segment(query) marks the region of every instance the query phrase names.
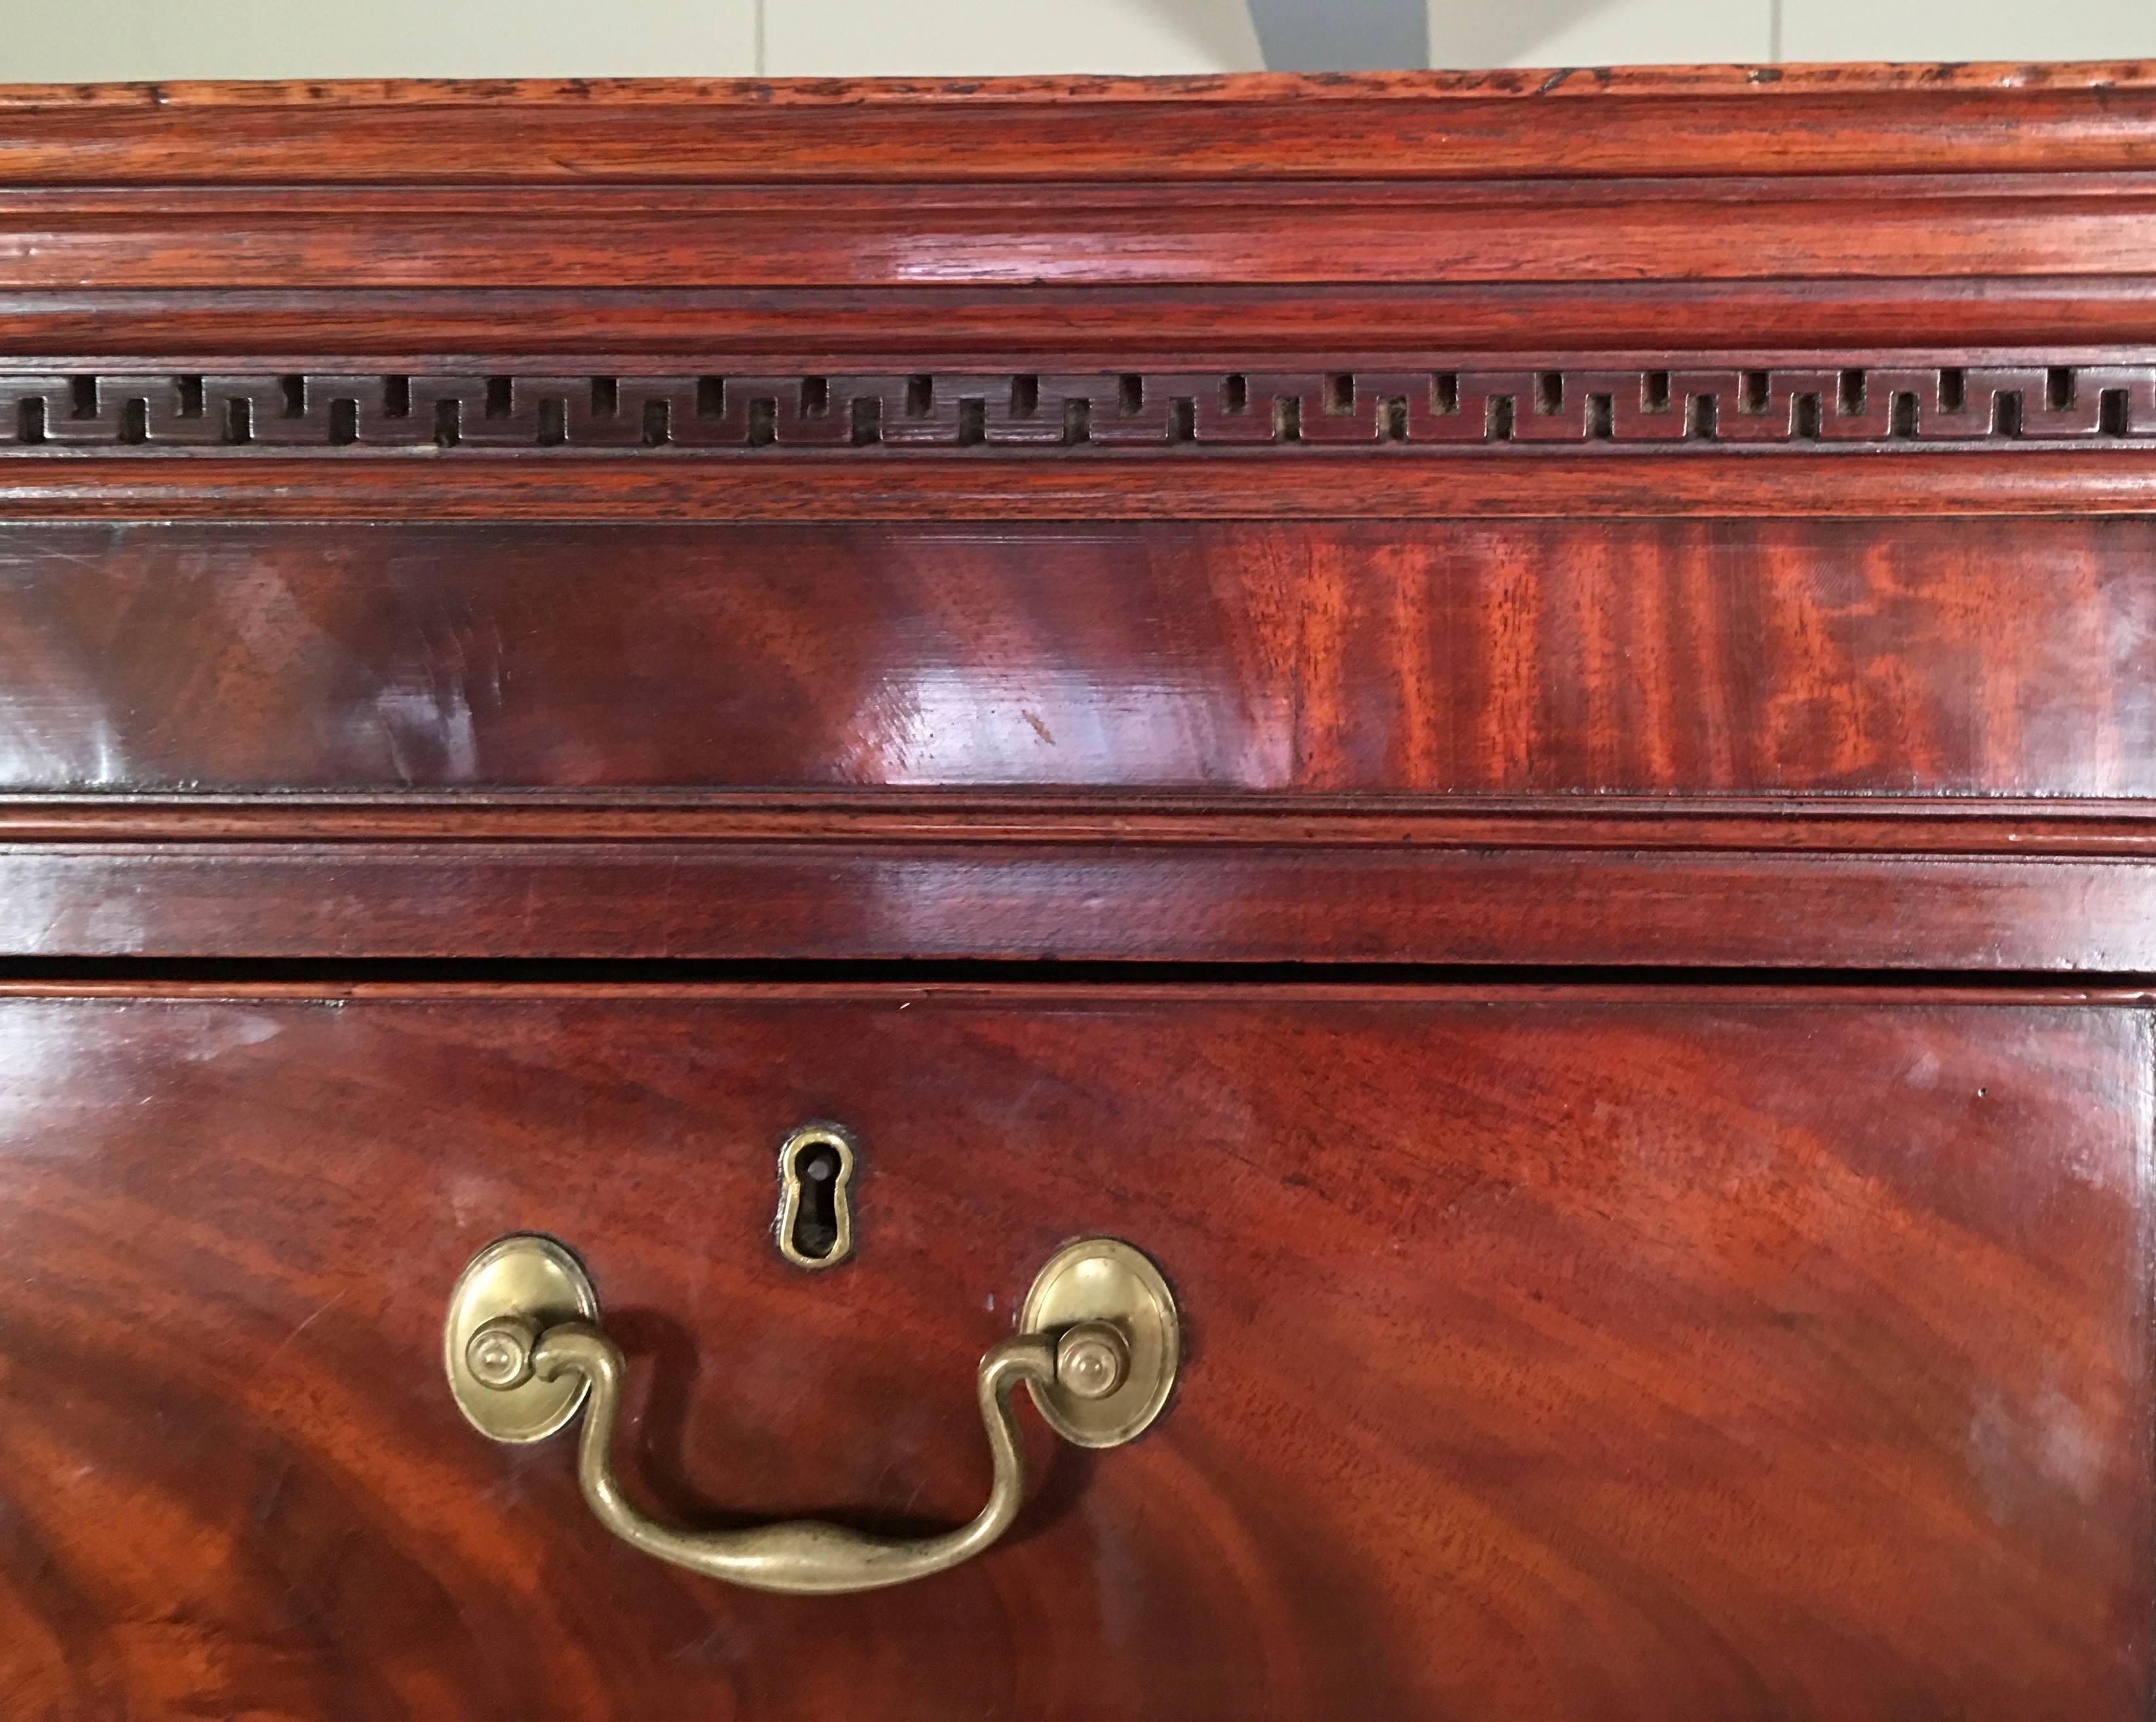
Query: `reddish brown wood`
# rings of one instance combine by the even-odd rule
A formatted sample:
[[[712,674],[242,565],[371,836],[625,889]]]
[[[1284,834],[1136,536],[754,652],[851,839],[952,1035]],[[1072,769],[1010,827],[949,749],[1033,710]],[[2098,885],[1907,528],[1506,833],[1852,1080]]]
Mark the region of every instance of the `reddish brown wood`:
[[[453,355],[478,375],[503,373],[540,357],[556,368],[608,375],[648,368],[650,355],[689,354],[718,372],[762,371],[775,358],[813,372],[851,368],[904,373],[920,365],[1054,370],[1253,361],[1297,368],[1467,362],[1475,353],[1520,352],[1538,365],[1635,356],[1652,365],[1712,338],[1721,362],[1760,366],[1815,361],[1821,352],[1861,364],[1922,350],[1943,363],[2126,363],[2147,350],[2156,284],[2149,276],[1507,284],[1502,286],[1318,284],[1276,286],[886,288],[872,295],[834,289],[634,289],[292,290],[264,285],[187,290],[16,292],[0,296],[0,351],[79,373],[140,368],[144,354],[208,370],[333,371],[360,357],[370,366],[410,369]]]
[[[862,841],[1325,848],[1399,847],[2127,856],[2156,856],[2156,832],[2140,799],[1983,797],[1712,798],[1298,795],[1289,807],[1266,794],[1109,794],[1093,791],[652,792],[595,790],[545,792],[463,790],[160,796],[97,793],[0,795],[0,835],[9,840],[403,841]]]
[[[1121,80],[1091,78],[906,81],[481,80],[18,87],[1,91],[0,172],[27,182],[88,184],[372,180],[616,182],[1320,178],[1912,172],[2083,171],[2155,166],[2156,75],[2145,62],[2105,64],[1666,68]]]
[[[862,960],[950,959],[1597,965],[2131,974],[2156,973],[2156,868],[2143,858],[2020,858],[2011,833],[1989,856],[1301,846],[1284,832],[1271,846],[822,841],[628,842],[10,842],[0,849],[0,954],[42,958]]]
[[[264,1714],[421,1722],[645,1714],[937,1717],[1580,1716],[2134,1719],[2147,1714],[2151,1587],[2148,1018],[2130,1008],[1861,1001],[1775,1006],[1694,993],[1490,1001],[1453,994],[1324,1000],[1183,992],[961,998],[891,993],[346,1001],[14,1000],[0,1005],[0,1246],[9,1262],[0,1677],[25,1717]],[[566,1445],[495,1448],[461,1424],[439,1377],[437,1332],[448,1286],[471,1249],[512,1227],[551,1229],[585,1252],[632,1364],[636,1406],[619,1462],[652,1509],[683,1516],[827,1510],[914,1524],[971,1512],[984,1480],[969,1374],[1045,1254],[1075,1230],[1126,1232],[1163,1263],[1189,1321],[1189,1366],[1168,1416],[1137,1447],[1087,1458],[1028,1434],[1046,1475],[1011,1542],[920,1586],[826,1602],[754,1596],[674,1573],[609,1540],[577,1501]],[[773,1144],[807,1116],[844,1118],[866,1143],[857,1260],[812,1280],[769,1247]]]
[[[1378,445],[1351,452],[1300,449],[1156,456],[922,450],[899,457],[751,453],[692,458],[638,455],[352,455],[143,457],[31,450],[0,465],[0,518],[198,519],[820,522],[1219,519],[1860,517],[2143,515],[2156,511],[2156,451],[2133,445],[2079,453],[2052,450],[1737,451],[1713,460],[1631,450],[1496,450],[1441,453]]]
[[[1,254],[17,351],[257,352],[280,342],[328,352],[444,352],[518,340],[556,354],[625,339],[647,351],[747,347],[810,362],[862,346],[908,366],[979,329],[994,339],[961,349],[990,362],[1079,350],[1113,366],[1158,355],[1279,355],[1285,340],[1321,363],[1460,343],[1683,346],[1711,327],[1740,345],[1972,347],[2086,341],[2146,344],[2147,321],[2124,304],[2146,294],[2151,80],[2143,66],[1551,74],[1127,84],[1098,80],[928,86],[665,85],[209,86],[0,92]],[[907,297],[940,280],[999,284],[1016,296],[1055,280],[1181,283],[1142,302],[1096,295],[1047,314],[977,292],[965,317]],[[690,294],[768,283],[749,316],[686,319],[653,289]],[[548,294],[538,312],[443,297],[447,284]],[[259,308],[313,281],[316,310],[286,321]],[[55,307],[93,282],[106,287],[88,316]],[[1291,283],[1226,321],[1214,302]],[[829,284],[880,285],[869,300],[834,303]],[[1391,289],[1374,304],[1337,296],[1373,280]]]
[[[0,447],[11,453],[121,449],[138,455],[339,451],[349,457],[413,449],[544,455],[600,450],[703,455],[715,452],[986,448],[991,450],[1347,448],[1400,445],[1422,452],[1608,445],[1613,451],[1933,447],[2049,451],[2140,445],[2156,437],[2156,365],[1741,366],[1715,356],[1695,362],[1527,368],[1493,359],[1440,368],[952,372],[841,375],[535,373],[519,364],[500,374],[426,368],[398,373],[111,371],[85,375],[36,370],[0,375],[0,405],[15,422]]]
[[[0,185],[0,289],[190,289],[271,280],[288,287],[429,288],[544,283],[559,288],[1088,285],[1774,279],[1795,276],[2144,275],[2156,271],[2156,190],[2147,174],[2087,176],[1948,176],[1789,183],[1738,178],[1643,187],[1630,182],[1512,182],[1454,187],[1218,185],[1185,192],[1164,208],[1157,187],[870,188],[526,189],[511,203],[490,189],[373,188],[69,190]],[[623,221],[633,210],[638,243],[624,246]]]
[[[2156,364],[1824,365],[1802,361],[1754,367],[1708,355],[1635,362],[1523,366],[1496,355],[1442,365],[1187,369],[722,374],[629,370],[601,374],[424,367],[388,374],[319,369],[204,373],[128,368],[73,374],[50,369],[0,373],[0,453],[23,456],[64,451],[253,458],[266,450],[363,458],[394,449],[557,459],[595,450],[700,457],[758,450],[908,453],[959,449],[1030,452],[1387,449],[1429,454],[1601,447],[1614,454],[1783,450],[2145,450],[2156,439]]]
[[[13,694],[0,788],[141,792],[430,789],[997,787],[1415,794],[2156,796],[2156,527],[2134,522],[1689,522],[853,528],[605,527],[16,527],[0,535],[0,668]]]
[[[193,1715],[369,1722],[622,1717],[1762,1722],[2126,1722],[2156,1695],[2156,1462],[2148,992],[2156,966],[2156,70],[2123,67],[1741,69],[907,86],[560,83],[0,90],[0,1710],[46,1722]],[[1189,1318],[1189,1371],[1165,1424],[1128,1452],[1057,1455],[1013,1540],[955,1576],[847,1602],[753,1597],[686,1578],[607,1540],[576,1502],[566,1448],[490,1449],[457,1419],[439,1376],[442,1301],[473,1247],[535,1226],[588,1252],[638,1382],[624,1468],[658,1510],[939,1523],[972,1510],[983,1480],[969,1374],[1048,1250],[1081,1230],[1128,1235],[1164,1263]],[[775,1142],[814,1115],[864,1133],[860,1260],[810,1279],[770,1250]],[[1055,985],[692,987],[697,959],[761,978],[922,959]],[[1430,987],[1450,964],[1546,974],[1543,987]]]

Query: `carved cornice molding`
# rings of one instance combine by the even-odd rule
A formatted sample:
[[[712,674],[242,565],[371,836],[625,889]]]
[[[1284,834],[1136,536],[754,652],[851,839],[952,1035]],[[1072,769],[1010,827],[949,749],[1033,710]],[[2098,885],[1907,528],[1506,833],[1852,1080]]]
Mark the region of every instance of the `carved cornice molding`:
[[[661,454],[935,449],[1166,450],[1178,445],[1483,450],[1507,445],[1558,450],[1600,444],[1703,452],[1749,447],[2136,444],[2156,439],[2156,366],[1685,368],[1664,368],[1142,372],[842,376],[407,374],[20,374],[0,376],[0,456],[85,450],[153,455],[444,450],[525,454],[559,450]]]
[[[446,80],[0,86],[0,177],[38,185],[536,183],[977,182],[1438,178],[1567,172],[1593,176],[1722,175],[1748,162],[1771,173],[2098,172],[2147,166],[2146,129],[2156,121],[2156,65],[2119,63],[1640,68],[1128,79],[1090,77],[930,80]]]

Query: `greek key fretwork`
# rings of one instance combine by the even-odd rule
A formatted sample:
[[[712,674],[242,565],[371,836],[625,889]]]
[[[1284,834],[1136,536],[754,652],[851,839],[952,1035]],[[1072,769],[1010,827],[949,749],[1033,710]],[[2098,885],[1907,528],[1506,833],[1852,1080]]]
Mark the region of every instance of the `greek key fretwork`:
[[[1000,449],[1019,450],[1260,446],[1475,448],[1609,444],[1641,446],[2122,441],[2156,437],[2156,366],[1887,368],[1460,370],[762,376],[381,375],[326,372],[280,375],[0,374],[0,454],[45,447],[162,450],[437,449],[499,451]]]

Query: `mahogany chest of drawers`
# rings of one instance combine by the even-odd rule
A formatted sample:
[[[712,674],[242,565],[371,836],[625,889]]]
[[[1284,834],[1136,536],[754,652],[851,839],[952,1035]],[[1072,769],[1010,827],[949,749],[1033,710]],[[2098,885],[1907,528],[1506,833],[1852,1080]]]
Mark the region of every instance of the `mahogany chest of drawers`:
[[[2156,1678],[2156,72],[2115,67],[1836,69],[958,85],[214,85],[0,90],[0,1715],[29,1722],[562,1722],[662,1717],[1231,1722],[2146,1719]]]

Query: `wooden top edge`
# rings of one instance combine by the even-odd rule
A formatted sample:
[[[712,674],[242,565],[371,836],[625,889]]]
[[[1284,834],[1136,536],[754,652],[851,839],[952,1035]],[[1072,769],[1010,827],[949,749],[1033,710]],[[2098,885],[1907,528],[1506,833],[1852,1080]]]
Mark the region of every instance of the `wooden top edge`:
[[[31,110],[448,106],[677,107],[870,106],[1092,104],[1326,102],[1664,96],[1748,92],[1765,96],[1828,93],[1886,95],[1922,92],[2092,91],[2156,89],[2156,60],[2093,62],[1921,62],[1768,65],[1731,64],[1147,77],[1060,76],[961,79],[678,79],[216,80],[129,83],[0,85],[0,109]]]
[[[358,979],[344,977],[247,981],[149,977],[134,979],[0,979],[0,1001],[57,1004],[342,1003],[537,1005],[573,1001],[888,1006],[906,1001],[1009,1010],[1164,1004],[1435,1005],[1539,1005],[1662,1010],[1692,1006],[1749,1010],[2148,1007],[2156,992],[2130,982],[2081,985],[2041,980],[2010,985],[1957,984],[1950,979],[1879,982],[1791,975],[1771,982],[1686,979],[1673,981],[1365,979],[978,979],[728,980]]]
[[[1218,76],[899,80],[402,80],[0,86],[0,183],[119,187],[153,199],[173,185],[708,184],[1424,180],[1949,172],[2119,172],[2156,164],[2156,60],[2107,63],[1699,67]]]

